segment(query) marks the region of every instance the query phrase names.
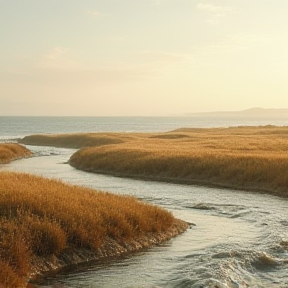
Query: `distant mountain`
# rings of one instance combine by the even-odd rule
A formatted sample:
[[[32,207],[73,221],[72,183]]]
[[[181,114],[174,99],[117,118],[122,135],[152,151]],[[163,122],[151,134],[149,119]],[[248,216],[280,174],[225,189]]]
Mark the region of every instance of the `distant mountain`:
[[[253,108],[247,109],[246,110],[236,111],[222,111],[208,112],[194,113],[190,113],[186,114],[186,116],[197,117],[237,117],[262,118],[288,118],[288,109],[286,108],[282,109],[278,109],[274,108],[268,109],[257,107]]]

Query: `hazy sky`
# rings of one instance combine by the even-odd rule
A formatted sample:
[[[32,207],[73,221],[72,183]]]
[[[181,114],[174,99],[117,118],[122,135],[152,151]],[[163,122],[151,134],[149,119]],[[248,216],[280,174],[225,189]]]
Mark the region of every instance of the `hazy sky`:
[[[288,108],[288,0],[282,0],[24,0],[0,0],[0,115],[75,115],[104,116],[167,115],[193,112],[239,110],[255,107],[272,108]]]

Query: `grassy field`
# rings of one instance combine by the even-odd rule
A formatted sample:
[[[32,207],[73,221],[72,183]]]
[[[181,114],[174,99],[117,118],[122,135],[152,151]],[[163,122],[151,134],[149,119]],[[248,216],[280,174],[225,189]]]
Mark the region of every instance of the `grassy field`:
[[[164,233],[177,221],[170,212],[158,207],[138,201],[135,197],[121,196],[81,187],[68,185],[56,180],[52,180],[21,173],[1,172],[0,177],[0,287],[25,287],[27,280],[33,269],[32,263],[35,258],[48,258],[62,253],[68,249],[83,248],[96,251],[111,239],[119,243],[143,236]],[[188,228],[182,222],[182,231]]]
[[[29,156],[32,154],[28,149],[21,145],[12,143],[2,144],[0,144],[0,164],[5,164],[10,162],[16,159]]]
[[[110,174],[121,176],[193,184],[209,185],[253,191],[267,192],[288,198],[288,138],[288,127],[269,126],[246,126],[225,128],[181,129],[165,133],[122,133],[76,134],[72,137],[84,137],[93,140],[97,145],[85,145],[71,157],[70,164],[79,169],[92,172]],[[51,145],[60,138],[66,139],[72,135],[40,136],[34,135],[22,142],[29,144],[29,140],[39,144],[46,145],[47,141],[42,139],[48,138]],[[100,140],[104,138],[118,140],[117,144],[108,141],[102,145]]]
[[[110,133],[78,133],[76,134],[67,134],[51,135],[39,134],[27,136],[20,140],[20,143],[39,146],[48,146],[68,148],[74,148],[91,147],[113,144],[123,143],[129,139],[129,137],[121,137],[120,134],[114,133],[108,134]]]

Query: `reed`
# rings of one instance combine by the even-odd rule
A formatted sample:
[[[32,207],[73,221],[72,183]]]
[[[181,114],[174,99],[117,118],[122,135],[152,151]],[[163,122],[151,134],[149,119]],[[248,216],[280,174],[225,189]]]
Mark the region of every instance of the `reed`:
[[[13,160],[20,158],[29,156],[32,154],[28,149],[21,145],[14,143],[5,143],[1,144],[0,145],[0,164],[5,164],[10,162]]]
[[[263,191],[281,196],[288,197],[288,176],[286,172],[288,168],[288,127],[270,126],[248,127],[214,128],[208,129],[179,129],[168,133],[146,134],[138,135],[133,138],[131,133],[131,140],[115,145],[84,148],[76,152],[70,159],[70,164],[79,169],[101,173],[108,173],[121,176],[145,178],[166,181],[211,185],[239,189]]]
[[[31,260],[37,257],[49,257],[53,255],[58,255],[69,248],[86,248],[92,250],[96,250],[103,245],[110,239],[117,241],[125,241],[149,233],[156,234],[165,231],[172,225],[175,219],[171,213],[161,208],[142,202],[131,196],[122,196],[71,185],[65,184],[60,181],[22,173],[0,172],[0,284],[6,288],[15,287],[25,287],[28,277],[33,269]]]

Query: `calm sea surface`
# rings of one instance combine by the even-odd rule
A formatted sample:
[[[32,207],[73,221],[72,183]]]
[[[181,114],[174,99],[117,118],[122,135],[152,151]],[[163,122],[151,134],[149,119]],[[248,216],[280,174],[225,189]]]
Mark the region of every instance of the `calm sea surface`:
[[[265,119],[253,118],[249,119],[245,118],[220,118],[184,117],[14,117],[0,116],[0,140],[15,138],[21,138],[27,135],[39,133],[62,133],[85,132],[165,132],[184,127],[223,127],[247,125],[288,125],[288,114],[286,119]]]
[[[75,150],[49,147],[26,146],[35,152],[35,157],[19,160],[6,165],[0,165],[0,171],[21,171],[53,178],[59,178],[66,182],[120,194],[133,195],[144,201],[159,205],[169,210],[178,218],[197,224],[185,233],[159,246],[131,255],[96,265],[81,267],[67,273],[62,273],[52,276],[37,284],[40,288],[113,287],[136,288],[140,287],[155,288],[195,287],[199,288],[272,287],[288,288],[288,200],[267,195],[222,189],[134,180],[106,176],[79,171],[66,164],[69,158]],[[41,133],[101,132],[105,131],[122,132],[145,132],[168,131],[183,127],[224,127],[246,125],[288,125],[288,120],[264,119],[207,119],[183,117],[152,118],[138,117],[90,117],[0,117],[0,141],[5,142],[32,134]]]

